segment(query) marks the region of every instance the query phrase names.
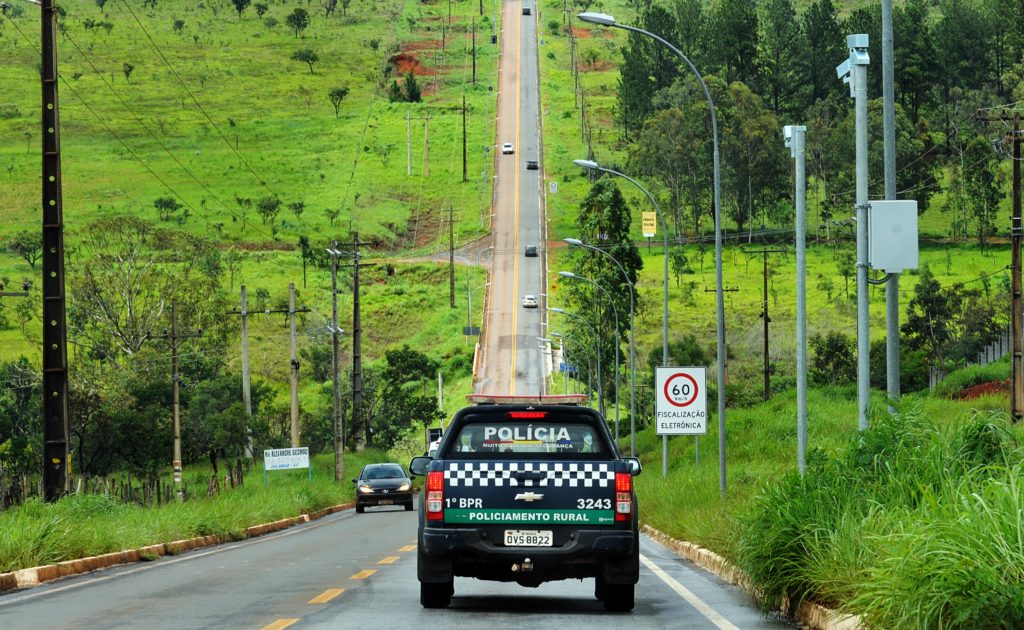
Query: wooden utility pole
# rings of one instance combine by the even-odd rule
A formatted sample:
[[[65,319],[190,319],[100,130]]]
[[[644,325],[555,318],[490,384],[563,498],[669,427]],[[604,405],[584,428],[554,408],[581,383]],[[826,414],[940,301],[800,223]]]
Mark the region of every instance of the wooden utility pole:
[[[429,110],[424,113],[425,128],[424,137],[424,176],[429,176]]]
[[[411,104],[407,108],[407,113],[406,117],[407,121],[407,176],[411,176],[412,172],[411,151]]]
[[[240,309],[237,313],[241,315],[241,341],[242,363],[242,378],[243,400],[246,413],[246,424],[244,428],[245,438],[245,458],[252,459],[252,446],[250,428],[252,417],[251,390],[248,335],[247,330],[247,295],[245,285],[240,285],[241,296]]]
[[[296,309],[295,302],[295,288],[294,283],[289,283],[289,306],[288,313],[290,321],[290,384],[291,404],[290,408],[291,448],[298,448],[300,444],[299,413],[298,396],[298,380],[299,362],[297,356],[297,313],[311,312],[309,308]]]
[[[373,441],[368,421],[363,424],[360,416],[363,394],[361,350],[360,278],[359,273],[361,267],[371,266],[375,263],[362,263],[360,259],[360,249],[365,243],[360,241],[357,233],[353,233],[353,240],[348,243],[334,243],[335,263],[337,265],[337,255],[350,254],[353,259],[351,266],[353,270],[353,319],[352,332],[353,336],[352,357],[352,430],[356,438],[357,450],[361,450],[364,444],[369,444]],[[337,247],[349,247],[353,249],[349,252],[343,252]]]
[[[332,352],[334,439],[335,481],[341,481],[344,476],[344,438],[343,420],[341,412],[340,389],[340,362],[339,335],[343,332],[338,325],[337,284],[337,277],[339,257],[342,253],[338,248],[338,242],[334,241],[331,248],[326,249],[332,259],[331,277],[332,281],[332,323],[330,329],[332,336]]]
[[[769,344],[769,324],[771,321],[769,314],[768,283],[768,254],[785,253],[784,249],[764,249],[755,251],[747,251],[746,254],[761,254],[763,258],[763,287],[762,310],[760,317],[763,321],[763,376],[764,380],[763,391],[763,399],[766,401],[770,399],[770,367]]]
[[[462,182],[468,182],[467,169],[467,142],[466,119],[466,103],[465,94],[463,94],[462,99]]]
[[[476,56],[475,33],[475,19],[473,19],[471,27],[471,34],[472,42],[471,46],[472,52],[472,84],[475,85],[476,83]],[[481,1],[481,16],[482,14],[482,0]]]
[[[453,206],[449,206],[448,213],[449,235],[449,256],[450,278],[450,308],[455,308],[455,279],[454,256],[454,222],[453,218],[454,210]]]
[[[56,0],[41,0],[41,11],[42,147],[42,269],[43,329],[42,333],[43,449],[43,479],[45,500],[49,502],[55,501],[68,491],[68,440],[69,428],[67,342],[63,227],[57,58],[56,49]]]
[[[172,406],[173,414],[173,476],[176,496],[179,501],[184,499],[182,484],[182,471],[180,429],[180,382],[178,356],[179,342],[184,339],[197,338],[202,337],[202,328],[193,333],[183,333],[178,330],[176,312],[176,305],[172,300],[171,309],[171,331],[164,330],[162,335],[150,335],[151,338],[169,340],[172,357],[173,402]]]
[[[1011,239],[1011,343],[1012,347],[1011,364],[1011,418],[1014,423],[1020,422],[1024,414],[1024,333],[1024,304],[1022,304],[1022,244],[1024,244],[1024,227],[1022,223],[1021,190],[1021,173],[1020,169],[1022,133],[1020,123],[1020,114],[1016,113],[1012,116],[1000,116],[978,117],[982,120],[992,122],[1012,122],[1013,129],[1007,140],[1012,144],[1012,168],[1013,172],[1012,195]]]

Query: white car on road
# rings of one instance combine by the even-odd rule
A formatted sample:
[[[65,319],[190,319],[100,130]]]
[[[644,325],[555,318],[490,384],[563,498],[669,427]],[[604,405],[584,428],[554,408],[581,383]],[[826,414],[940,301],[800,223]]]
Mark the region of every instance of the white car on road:
[[[514,147],[512,143],[504,143],[502,146],[502,154],[514,154]]]
[[[522,303],[523,308],[538,308],[538,301],[535,295],[528,294],[523,296]]]

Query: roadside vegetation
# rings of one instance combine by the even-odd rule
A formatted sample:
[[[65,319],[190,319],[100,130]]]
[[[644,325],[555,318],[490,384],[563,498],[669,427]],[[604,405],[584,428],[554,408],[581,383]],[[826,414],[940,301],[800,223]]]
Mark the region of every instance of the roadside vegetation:
[[[171,501],[158,506],[140,505],[105,492],[72,494],[53,504],[43,503],[41,499],[31,499],[20,505],[0,512],[0,572],[9,571],[199,536],[224,535],[236,539],[243,539],[247,527],[301,514],[352,501],[354,494],[353,483],[335,483],[333,455],[311,458],[312,480],[308,480],[306,470],[269,472],[265,486],[258,469],[252,470],[240,487],[224,488],[213,496],[205,497],[211,472],[209,468],[191,467],[185,471],[184,486],[191,499],[184,502]],[[346,475],[355,477],[362,465],[387,459],[386,452],[367,450],[357,454],[346,454]],[[118,479],[111,479],[116,489]]]

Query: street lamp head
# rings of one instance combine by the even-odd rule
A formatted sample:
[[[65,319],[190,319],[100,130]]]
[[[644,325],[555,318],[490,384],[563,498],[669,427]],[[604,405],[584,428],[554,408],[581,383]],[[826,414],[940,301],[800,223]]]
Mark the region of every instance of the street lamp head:
[[[572,161],[574,164],[582,168],[590,170],[599,170],[601,167],[597,162],[592,160],[577,159]]]
[[[558,274],[563,277],[570,278],[574,278],[577,276],[573,273],[575,272],[567,271],[559,271]]]
[[[565,238],[562,240],[571,246],[583,246],[584,244],[581,239],[571,238]]]
[[[608,26],[616,26],[616,20],[613,16],[606,14],[594,12],[586,12],[578,14],[577,18],[585,22]]]
[[[566,311],[564,309],[557,307],[549,307],[548,310],[552,312],[563,314],[566,314]]]
[[[546,343],[551,343],[552,341],[551,339],[544,337],[537,336],[536,339],[541,342]]]
[[[554,338],[561,338],[563,337],[563,333],[553,332],[549,332],[549,335]]]

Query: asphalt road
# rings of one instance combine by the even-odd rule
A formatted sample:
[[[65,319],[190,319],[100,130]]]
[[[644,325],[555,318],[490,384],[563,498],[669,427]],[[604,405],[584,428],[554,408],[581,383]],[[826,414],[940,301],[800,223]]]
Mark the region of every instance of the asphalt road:
[[[545,319],[545,246],[541,192],[543,165],[541,153],[538,80],[537,11],[529,16],[522,15],[523,1],[511,0],[503,4],[499,82],[496,159],[497,163],[492,227],[494,247],[481,357],[476,388],[479,393],[510,395],[544,394],[544,357],[536,338],[543,335],[542,323]],[[522,308],[522,297],[527,294],[537,296],[540,308],[528,309]],[[527,245],[537,245],[540,256],[525,258],[524,252]],[[515,148],[515,154],[501,154],[501,145],[510,141]],[[527,160],[538,160],[541,170],[526,170]],[[527,6],[535,6],[535,0],[524,0]]]
[[[593,595],[593,580],[546,583],[537,589],[456,577],[455,595],[448,610],[426,610],[419,605],[415,563],[416,513],[383,506],[359,515],[350,510],[272,535],[79,576],[0,596],[0,629],[46,627],[50,629],[115,628],[149,629],[234,628],[509,628],[538,627],[566,629],[621,628],[784,628],[787,624],[762,616],[742,590],[725,585],[713,575],[696,569],[647,537],[641,537],[642,565],[633,613],[607,614]]]

